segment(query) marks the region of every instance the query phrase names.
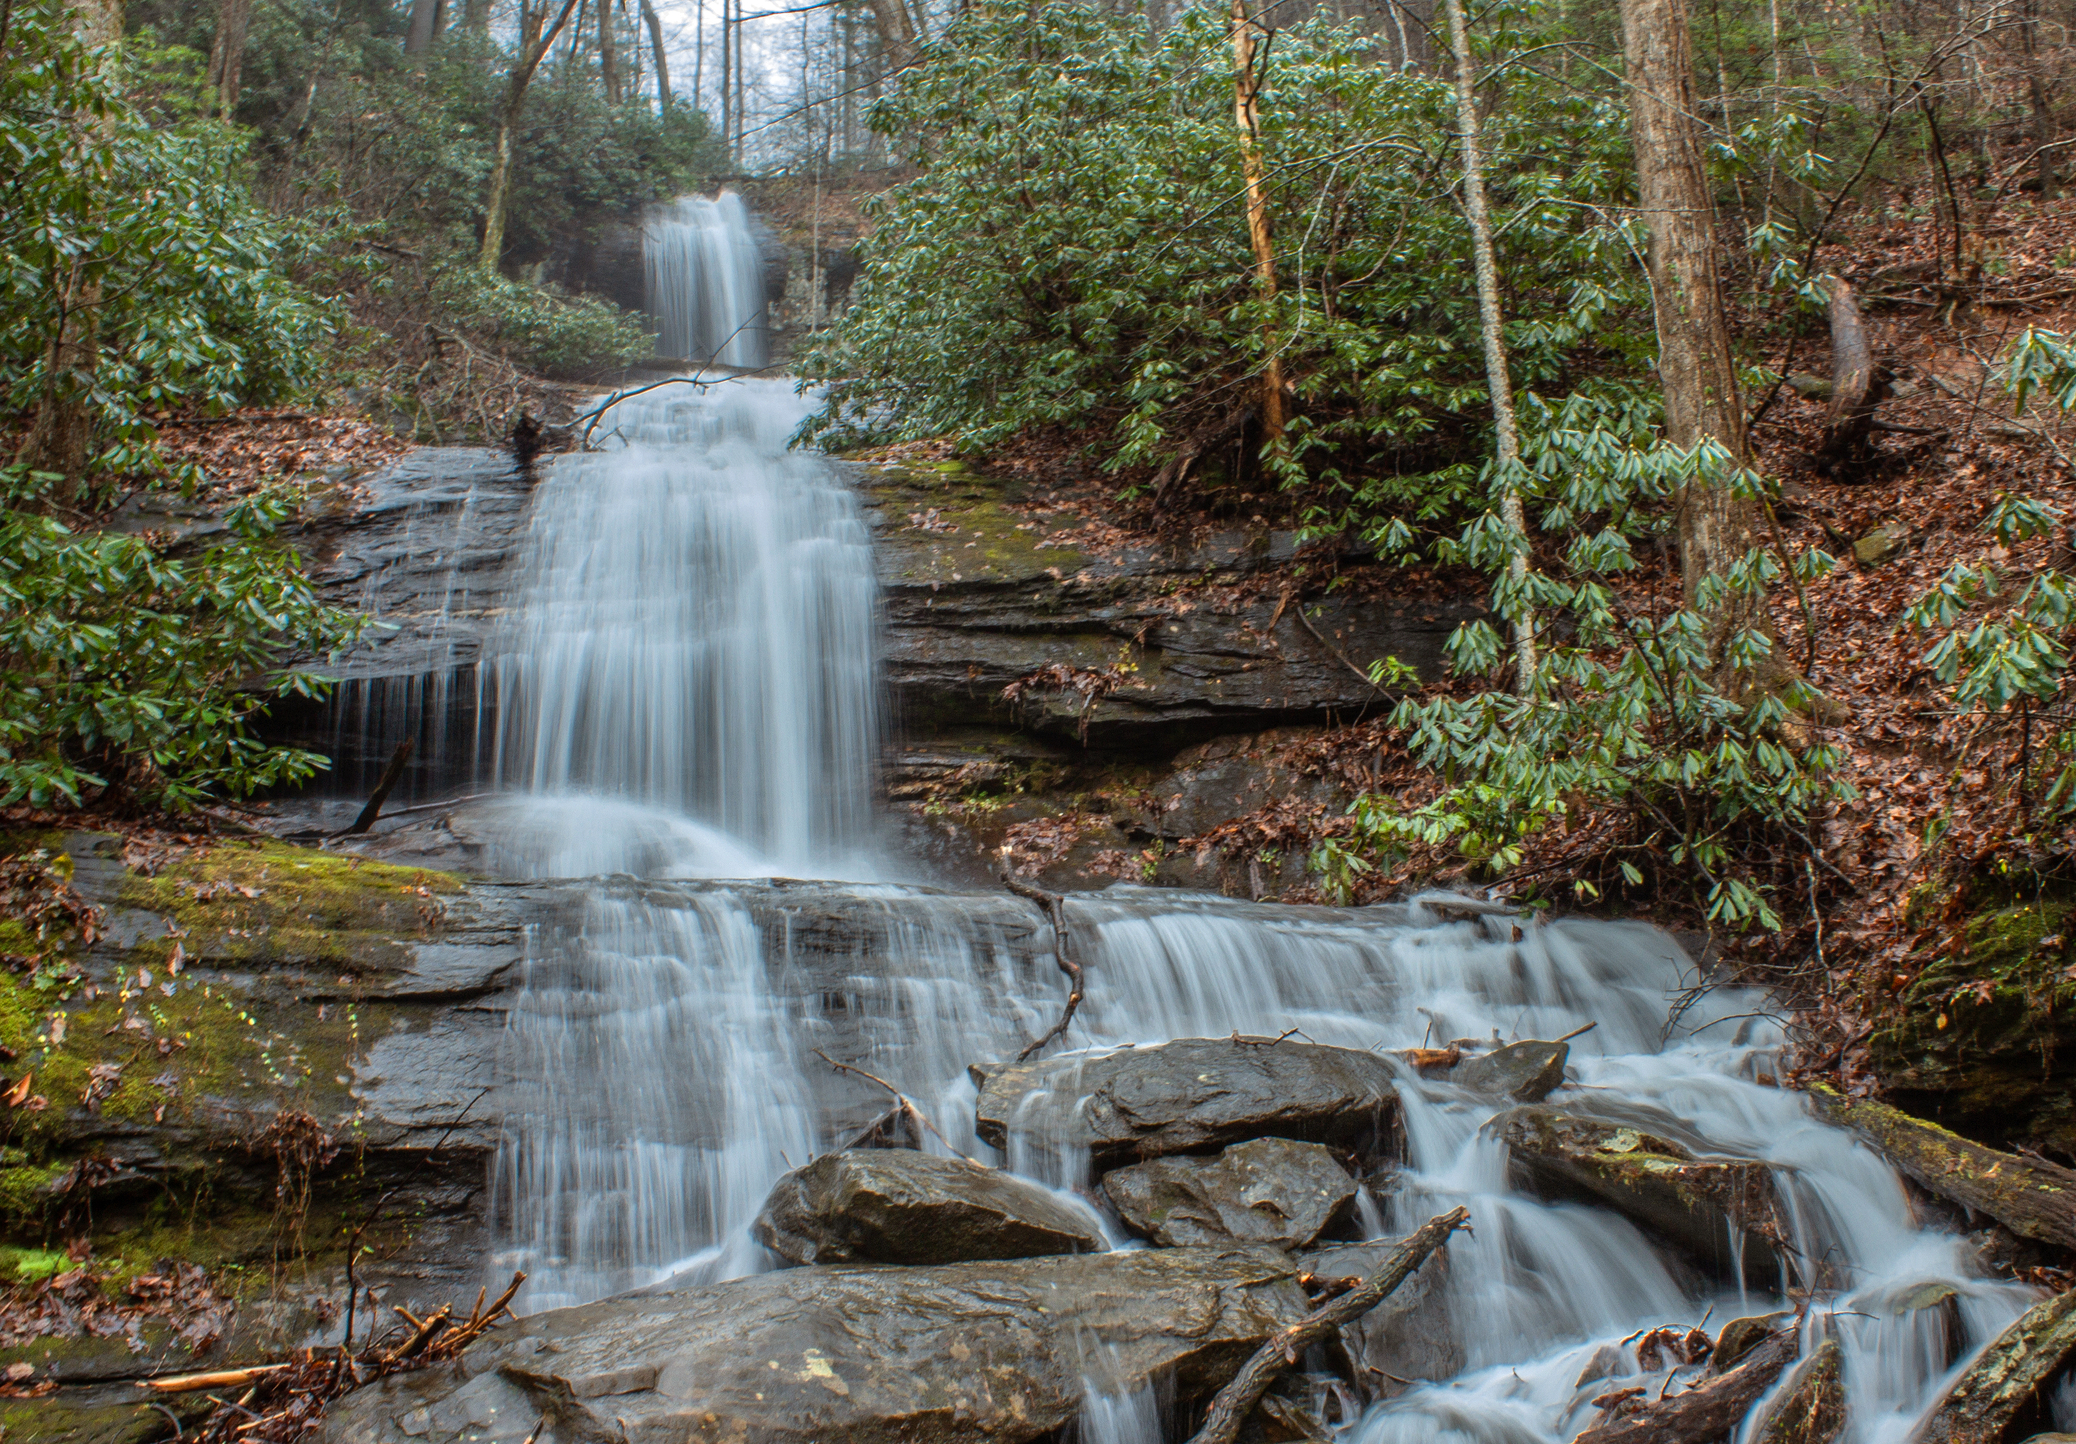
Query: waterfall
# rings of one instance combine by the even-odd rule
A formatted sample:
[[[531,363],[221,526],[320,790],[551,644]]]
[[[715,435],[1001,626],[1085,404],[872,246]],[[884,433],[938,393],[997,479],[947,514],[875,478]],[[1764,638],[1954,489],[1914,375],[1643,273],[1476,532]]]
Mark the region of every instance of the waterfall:
[[[644,262],[649,309],[658,326],[660,352],[666,356],[751,369],[766,365],[766,308],[762,256],[746,208],[738,195],[725,191],[717,198],[686,196],[651,214],[644,226]]]
[[[876,740],[875,589],[867,536],[854,500],[820,460],[785,448],[803,405],[782,383],[738,379],[703,390],[677,385],[619,402],[606,416],[607,450],[556,460],[538,493],[521,589],[484,662],[496,774],[509,789],[497,856],[515,873],[632,874],[593,883],[581,914],[540,930],[506,1028],[505,1132],[492,1182],[504,1242],[492,1268],[528,1270],[528,1309],[581,1301],[662,1279],[724,1280],[769,1266],[746,1230],[774,1180],[851,1136],[885,1099],[820,1056],[857,1061],[914,1097],[951,1147],[1063,1188],[1088,1186],[1088,1158],[1056,1140],[1015,1135],[1001,1154],[974,1137],[971,1064],[1010,1057],[1061,1005],[1049,925],[1017,898],[873,880],[869,805]],[[1917,1225],[1895,1172],[1771,1081],[1785,1038],[1760,994],[1720,987],[1686,1009],[1668,1035],[1668,1004],[1696,981],[1692,964],[1666,934],[1642,924],[1482,915],[1420,902],[1346,910],[1257,904],[1165,890],[1114,887],[1067,904],[1088,993],[1066,1045],[1087,1055],[1184,1036],[1299,1033],[1316,1043],[1389,1050],[1457,1038],[1578,1036],[1564,1109],[1772,1165],[1801,1270],[1819,1270],[1833,1302],[1801,1313],[1803,1330],[1841,1345],[1851,1444],[1898,1444],[1953,1371],[2028,1304],[2027,1289],[1981,1278],[1963,1239]],[[1627,1344],[1644,1329],[1795,1309],[1808,1278],[1716,1282],[1616,1212],[1519,1193],[1490,1124],[1498,1103],[1404,1071],[1404,1159],[1367,1205],[1394,1233],[1459,1202],[1471,1208],[1477,1232],[1452,1244],[1440,1330],[1453,1329],[1464,1369],[1454,1380],[1416,1382],[1351,1425],[1351,1444],[1560,1444],[1597,1416],[1593,1398],[1628,1384],[1662,1387]],[[1091,1353],[1084,1437],[1109,1444],[1153,1444],[1176,1436],[1154,1393],[1111,1378]],[[1926,1282],[1950,1289],[1950,1307],[1911,1309]]]
[[[868,535],[854,499],[816,455],[786,449],[807,408],[788,383],[734,377],[705,389],[680,383],[618,402],[599,421],[604,450],[560,459],[538,491],[511,614],[487,644],[481,674],[494,731],[488,770],[501,784],[533,794],[599,793],[694,818],[770,860],[722,870],[812,873],[861,844],[868,827],[877,733],[876,585]],[[597,810],[587,802],[554,832],[559,846],[578,846]],[[613,871],[605,857],[570,858],[557,872]],[[609,849],[627,835],[622,814],[603,828]]]

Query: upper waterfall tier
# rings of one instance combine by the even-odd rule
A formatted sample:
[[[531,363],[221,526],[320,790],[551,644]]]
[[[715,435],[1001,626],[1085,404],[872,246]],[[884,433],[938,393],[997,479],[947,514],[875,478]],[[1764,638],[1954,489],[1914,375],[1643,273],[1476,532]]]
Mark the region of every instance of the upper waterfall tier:
[[[659,328],[659,351],[666,356],[753,369],[767,362],[767,322],[762,260],[746,207],[737,195],[725,191],[717,198],[683,197],[649,217],[644,227],[644,264],[649,309]]]
[[[513,606],[487,647],[483,686],[496,718],[492,776],[526,792],[601,792],[684,813],[732,835],[788,871],[807,871],[859,844],[868,826],[878,731],[875,579],[869,538],[853,498],[819,457],[787,448],[806,407],[787,382],[740,379],[668,387],[615,403],[597,427],[606,449],[559,459],[538,492]]]

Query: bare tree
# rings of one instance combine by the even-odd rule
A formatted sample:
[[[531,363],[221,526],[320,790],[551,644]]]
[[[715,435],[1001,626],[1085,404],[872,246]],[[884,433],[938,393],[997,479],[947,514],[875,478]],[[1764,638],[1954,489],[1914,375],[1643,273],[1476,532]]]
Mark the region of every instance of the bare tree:
[[[1718,277],[1715,220],[1694,110],[1689,31],[1683,0],[1619,0],[1639,195],[1649,234],[1646,264],[1652,288],[1667,439],[1685,448],[1712,437],[1740,468],[1749,462],[1744,419]],[[1752,503],[1735,496],[1726,478],[1689,483],[1677,499],[1684,595],[1692,605],[1708,577],[1724,575],[1749,548],[1754,522]],[[1735,603],[1722,628],[1745,623],[1742,603]]]
[[[1284,435],[1283,376],[1275,318],[1277,276],[1261,157],[1258,97],[1259,80],[1255,65],[1255,36],[1262,27],[1248,13],[1247,0],[1232,0],[1231,18],[1234,61],[1234,106],[1245,188],[1245,214],[1255,262],[1257,299],[1262,308],[1263,355],[1261,406],[1264,443],[1280,447]]]
[[[1476,79],[1467,28],[1458,0],[1442,0],[1452,48],[1459,139],[1464,168],[1463,206],[1472,234],[1474,270],[1479,300],[1482,346],[1494,418],[1502,519],[1519,544],[1509,564],[1509,577],[1518,588],[1527,575],[1527,533],[1521,500],[1513,478],[1519,463],[1518,425],[1512,398],[1509,362],[1503,336],[1503,315],[1482,166],[1481,124],[1476,105]],[[1514,623],[1517,689],[1524,697],[1532,693],[1539,664],[1533,617],[1525,613]]]
[[[216,25],[207,71],[207,81],[214,95],[217,112],[227,117],[233,113],[237,104],[252,0],[219,0]]]
[[[439,0],[412,0],[405,50],[407,56],[423,55],[431,50],[436,35],[438,12],[440,8]]]
[[[666,46],[660,17],[649,0],[640,0],[640,11],[643,22],[649,34],[656,72],[659,110],[668,112],[672,98]]]
[[[495,273],[500,260],[505,228],[506,199],[511,165],[512,132],[524,104],[526,92],[543,59],[569,19],[579,0],[566,0],[550,25],[545,25],[549,0],[536,4],[521,0],[519,45],[500,112],[488,196],[479,266],[484,272]]]
[[[601,71],[601,81],[608,104],[617,106],[623,99],[622,79],[615,28],[615,0],[599,0],[598,19],[598,43]]]

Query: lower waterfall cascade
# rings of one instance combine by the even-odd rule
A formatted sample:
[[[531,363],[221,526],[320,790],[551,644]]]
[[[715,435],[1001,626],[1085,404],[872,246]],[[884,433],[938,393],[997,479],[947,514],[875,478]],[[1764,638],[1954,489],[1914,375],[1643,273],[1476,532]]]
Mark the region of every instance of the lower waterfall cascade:
[[[480,769],[501,785],[494,856],[513,875],[601,877],[570,936],[537,939],[505,1028],[505,1131],[492,1174],[499,1278],[527,1270],[526,1312],[576,1304],[668,1279],[720,1282],[773,1266],[747,1228],[775,1180],[849,1136],[831,1107],[840,1080],[818,1049],[895,1081],[945,1133],[926,1146],[1003,1165],[1089,1207],[1087,1152],[1020,1133],[999,1151],[975,1136],[972,1064],[1009,1058],[1059,1013],[1051,931],[1034,904],[914,883],[873,846],[871,807],[880,728],[872,551],[856,497],[828,463],[789,444],[809,406],[787,381],[734,378],[653,389],[604,413],[602,450],[554,460],[537,494],[523,585],[482,668],[496,723]],[[1370,1404],[1342,1427],[1351,1444],[1568,1441],[1598,1415],[1597,1396],[1666,1379],[1628,1347],[1642,1331],[1781,1311],[1796,1318],[1806,1349],[1835,1340],[1845,1383],[1847,1444],[1901,1444],[1955,1373],[2038,1295],[1983,1275],[1967,1238],[1920,1224],[1893,1168],[1773,1082],[1786,1038],[1758,992],[1721,986],[1668,1019],[1697,969],[1670,936],[1642,923],[1528,917],[1451,896],[1360,908],[1289,906],[1122,885],[1069,897],[1064,913],[1086,972],[1086,999],[1056,1053],[1296,1030],[1308,1041],[1365,1050],[1412,1049],[1451,1039],[1573,1038],[1566,1111],[1679,1141],[1699,1156],[1763,1160],[1786,1207],[1790,1264],[1765,1282],[1709,1280],[1613,1210],[1534,1197],[1511,1182],[1507,1148],[1486,1129],[1501,1103],[1402,1068],[1403,1165],[1364,1195],[1367,1233],[1396,1236],[1461,1203],[1474,1227],[1451,1244],[1446,1290],[1463,1369]],[[1183,1427],[1153,1388],[1112,1394],[1091,1380],[1080,1433],[1102,1444],[1163,1444]],[[1740,1444],[1760,1437],[1766,1400],[1739,1427]],[[1114,1246],[1138,1247],[1105,1216]],[[1917,1306],[1931,1284],[1945,1306]]]

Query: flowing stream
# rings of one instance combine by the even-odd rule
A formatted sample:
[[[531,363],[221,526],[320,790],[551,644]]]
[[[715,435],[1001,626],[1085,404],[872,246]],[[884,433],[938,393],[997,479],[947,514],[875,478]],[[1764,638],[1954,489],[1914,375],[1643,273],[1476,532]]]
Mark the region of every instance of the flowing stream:
[[[513,1095],[494,1182],[506,1245],[494,1266],[528,1268],[530,1309],[585,1300],[675,1274],[718,1281],[770,1266],[746,1229],[775,1178],[844,1139],[836,1073],[814,1051],[835,1045],[911,1093],[958,1147],[1066,1190],[1088,1184],[1086,1159],[1037,1139],[1002,1158],[970,1135],[974,1089],[964,1065],[1007,1055],[1049,1022],[1061,1002],[1047,928],[1030,904],[891,880],[901,868],[874,848],[870,801],[879,727],[873,558],[856,499],[825,462],[786,445],[806,406],[787,382],[732,379],[705,389],[671,386],[614,405],[604,451],[557,460],[538,493],[522,584],[482,671],[498,722],[482,766],[506,787],[499,852],[510,870],[542,876],[633,874],[597,885],[580,927],[537,948],[506,1036]],[[1072,899],[1068,918],[1088,965],[1088,997],[1067,1044],[1080,1049],[1295,1028],[1317,1043],[1391,1049],[1456,1038],[1553,1038],[1594,1023],[1572,1046],[1576,1080],[1557,1105],[1775,1167],[1803,1277],[1743,1287],[1711,1281],[1610,1210],[1539,1201],[1509,1187],[1506,1150],[1482,1129],[1497,1107],[1447,1084],[1404,1078],[1405,1165],[1368,1205],[1373,1228],[1395,1234],[1460,1201],[1477,1229],[1451,1246],[1447,1318],[1463,1367],[1454,1379],[1420,1382],[1344,1424],[1351,1443],[1565,1441],[1596,1416],[1595,1396],[1665,1378],[1641,1368],[1632,1343],[1639,1331],[1797,1308],[1807,1340],[1841,1345],[1853,1444],[1898,1444],[1953,1371],[2029,1303],[2026,1290],[1977,1276],[1965,1239],[1917,1227],[1895,1174],[1768,1079],[1782,1038],[1758,997],[1723,989],[1686,1011],[1668,1036],[1668,1007],[1695,971],[1670,938],[1646,925],[1466,915],[1423,903],[1340,910],[1240,903],[1207,895],[1118,887]],[[1148,1391],[1114,1397],[1092,1388],[1082,1433],[1108,1444],[1155,1444],[1178,1427]]]

